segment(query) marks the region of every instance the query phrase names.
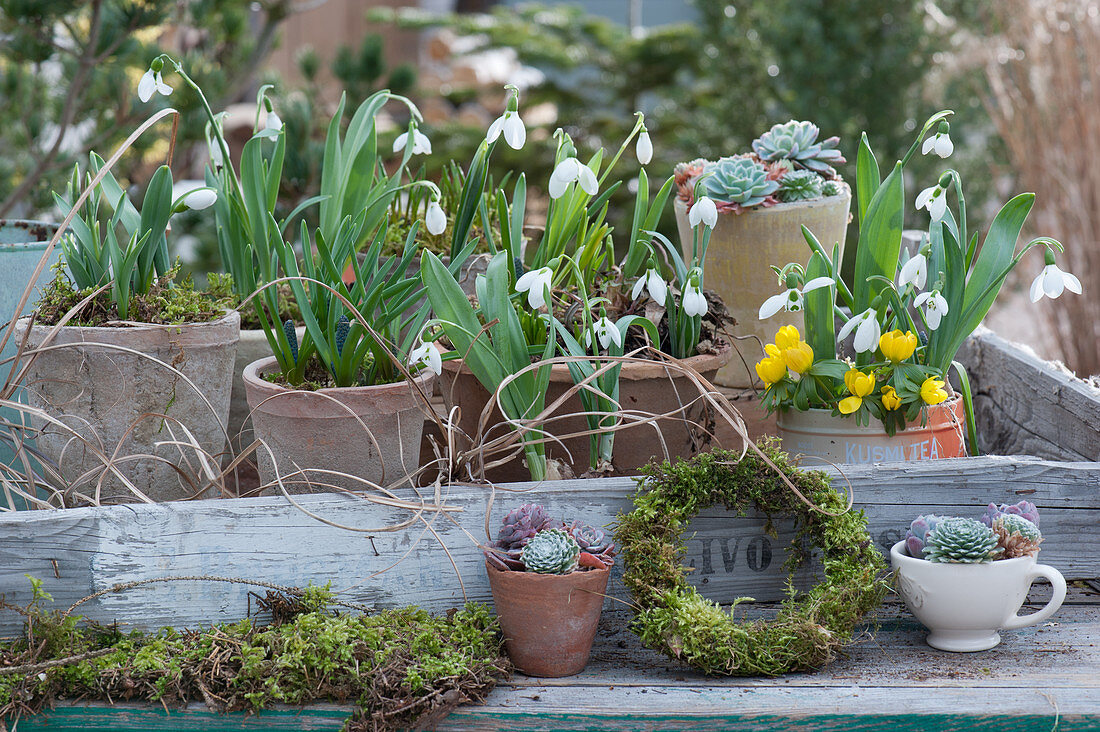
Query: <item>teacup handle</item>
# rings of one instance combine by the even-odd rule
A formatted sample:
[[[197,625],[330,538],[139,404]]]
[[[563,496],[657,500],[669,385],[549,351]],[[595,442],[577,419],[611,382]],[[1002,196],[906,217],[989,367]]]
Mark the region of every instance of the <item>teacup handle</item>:
[[[1056,569],[1048,565],[1038,564],[1031,569],[1027,578],[1029,586],[1035,579],[1046,578],[1051,584],[1053,591],[1053,595],[1050,601],[1040,610],[1032,614],[1024,616],[1015,615],[1008,620],[1002,628],[1007,629],[1014,629],[1034,625],[1044,621],[1053,615],[1061,606],[1066,596],[1066,585],[1063,575]]]

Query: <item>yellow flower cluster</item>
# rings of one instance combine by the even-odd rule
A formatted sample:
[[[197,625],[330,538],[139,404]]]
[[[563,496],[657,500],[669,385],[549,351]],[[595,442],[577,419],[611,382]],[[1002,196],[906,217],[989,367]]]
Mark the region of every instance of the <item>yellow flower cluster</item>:
[[[903,334],[899,329],[882,334],[879,340],[879,348],[885,358],[893,364],[899,363],[909,358],[915,351],[919,343],[917,336],[910,331]]]
[[[839,402],[838,409],[843,414],[851,414],[858,410],[862,404],[863,398],[869,396],[875,389],[875,379],[873,375],[861,373],[858,369],[852,368],[845,373],[844,381],[850,395]]]
[[[929,377],[923,383],[920,389],[920,394],[923,401],[929,405],[935,405],[944,402],[949,396],[946,390],[943,388],[945,384],[944,380],[933,377]]]
[[[766,388],[786,377],[789,371],[799,375],[804,373],[813,365],[814,353],[809,344],[801,340],[800,333],[796,327],[788,325],[783,327],[776,333],[775,342],[764,345],[766,356],[755,365],[756,372],[763,382]]]

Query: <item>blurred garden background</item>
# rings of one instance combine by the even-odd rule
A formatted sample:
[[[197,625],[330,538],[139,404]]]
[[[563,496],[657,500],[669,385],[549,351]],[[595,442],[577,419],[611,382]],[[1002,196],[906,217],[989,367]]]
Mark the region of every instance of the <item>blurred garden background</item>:
[[[1100,77],[1100,0],[655,0],[600,0],[539,4],[500,0],[0,0],[0,218],[57,218],[51,197],[91,149],[110,152],[160,104],[183,111],[171,163],[176,179],[201,179],[208,156],[198,100],[180,83],[171,97],[140,104],[136,82],[162,50],[180,59],[243,143],[251,133],[258,87],[275,84],[275,108],[287,127],[287,159],[280,205],[288,211],[318,192],[325,127],[344,90],[350,111],[371,92],[385,87],[412,98],[423,111],[433,153],[422,164],[436,178],[451,160],[468,161],[506,101],[505,83],[518,86],[531,142],[519,152],[504,148],[494,159],[498,176],[522,155],[532,179],[547,179],[553,158],[552,131],[562,126],[585,153],[617,142],[628,134],[634,110],[643,110],[655,149],[652,174],[669,175],[677,162],[736,153],[770,125],[793,118],[813,120],[825,136],[839,135],[848,164],[839,171],[852,181],[860,133],[865,131],[882,161],[900,158],[921,122],[941,107],[956,110],[950,128],[956,151],[950,161],[967,183],[970,225],[984,228],[999,202],[1022,190],[1038,193],[1030,235],[1047,234],[1066,244],[1060,265],[1080,277],[1085,294],[1031,304],[1027,289],[1043,265],[1041,253],[1018,270],[987,321],[993,329],[1086,376],[1100,373],[1100,194]],[[211,216],[191,211],[173,238],[176,253],[198,273],[218,264]],[[118,177],[145,181],[168,154],[168,135],[142,138],[116,170]],[[913,168],[910,192],[933,184],[943,161],[928,157]],[[393,118],[389,135],[405,131],[407,119]],[[914,210],[909,225],[922,226],[928,219]],[[674,229],[670,209],[665,231]]]

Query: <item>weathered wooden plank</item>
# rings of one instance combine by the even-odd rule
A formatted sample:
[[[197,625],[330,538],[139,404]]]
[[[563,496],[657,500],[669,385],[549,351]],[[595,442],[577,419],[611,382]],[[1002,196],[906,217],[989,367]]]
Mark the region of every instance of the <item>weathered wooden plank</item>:
[[[238,577],[295,586],[330,583],[345,600],[385,607],[414,604],[439,612],[467,600],[487,601],[490,595],[475,538],[483,539],[488,488],[472,486],[444,487],[441,500],[455,510],[447,515],[423,514],[424,522],[394,533],[375,529],[408,517],[410,513],[339,495],[302,496],[299,500],[305,510],[337,524],[366,530],[353,532],[323,523],[278,497],[29,512],[0,516],[0,592],[9,602],[26,603],[30,592],[25,573],[42,579],[60,607],[122,583],[165,577],[198,576]],[[844,467],[859,506],[867,511],[875,540],[883,549],[899,537],[915,514],[929,511],[977,515],[986,501],[1015,501],[1024,496],[1040,505],[1046,537],[1042,558],[1071,577],[1100,577],[1100,471],[1091,463],[1054,463],[998,457],[939,461],[931,466],[891,465]],[[722,602],[744,595],[767,601],[783,595],[782,563],[790,529],[781,525],[778,539],[763,535],[763,517],[736,518],[719,509],[700,514],[688,538],[688,564],[696,568],[693,578],[708,596]],[[248,585],[188,581],[150,584],[103,596],[81,606],[81,612],[98,620],[147,627],[193,625],[238,619],[248,608]],[[494,531],[505,511],[523,501],[543,502],[554,514],[608,526],[618,512],[630,510],[635,481],[629,477],[595,480],[513,485],[497,492],[490,519]],[[20,632],[21,618],[14,613],[0,614],[0,635]],[[628,598],[617,580],[611,593],[622,600]]]
[[[982,451],[1003,454],[1026,454],[1054,460],[1100,461],[1100,388],[1075,376],[1061,364],[1041,360],[1024,346],[1010,342],[983,328],[965,343],[958,356],[966,366],[971,379],[978,418]]]

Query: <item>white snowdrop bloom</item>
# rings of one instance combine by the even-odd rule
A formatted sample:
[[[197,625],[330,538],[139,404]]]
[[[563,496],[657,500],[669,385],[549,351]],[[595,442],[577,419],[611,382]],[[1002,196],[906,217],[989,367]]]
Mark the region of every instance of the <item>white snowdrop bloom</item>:
[[[411,130],[412,142],[411,155],[424,154],[432,154],[432,147],[429,138],[418,130],[414,125]],[[393,153],[401,152],[405,148],[411,133],[407,131],[398,135],[393,144]]]
[[[927,261],[926,256],[918,252],[903,265],[898,276],[898,286],[903,287],[907,284],[912,283],[917,290],[923,290],[927,279]]]
[[[143,75],[139,81],[138,88],[138,95],[141,102],[145,103],[149,101],[155,93],[159,93],[165,96],[169,96],[173,91],[172,87],[165,83],[163,80],[161,71],[150,68]]]
[[[947,132],[938,132],[933,136],[925,139],[922,149],[922,154],[927,155],[933,151],[938,157],[946,159],[953,153],[953,144]]]
[[[1030,290],[1030,298],[1032,302],[1038,302],[1044,295],[1052,299],[1058,299],[1065,289],[1077,294],[1082,294],[1082,286],[1078,278],[1071,273],[1061,270],[1053,261],[1049,261],[1033,281]]]
[[[919,210],[923,208],[928,210],[933,220],[938,221],[943,219],[947,211],[946,190],[938,184],[920,191],[916,199],[916,209]]]
[[[653,155],[653,145],[649,133],[643,129],[638,138],[636,145],[636,153],[638,161],[642,165],[646,165],[651,162]]]
[[[430,343],[422,343],[409,353],[409,368],[415,368],[424,367],[439,376],[442,372],[442,360],[439,351]]]
[[[593,335],[598,341],[602,349],[607,350],[612,342],[618,347],[622,347],[622,336],[618,328],[611,320],[605,316],[598,319],[594,322],[590,332],[586,333],[585,338],[586,346],[591,346]]]
[[[206,187],[196,189],[184,197],[184,204],[189,208],[193,210],[201,210],[207,208],[215,203],[217,199],[217,194],[213,189]]]
[[[650,268],[636,281],[632,291],[632,300],[636,300],[640,296],[643,291],[648,291],[651,298],[660,306],[664,306],[666,300],[668,288],[667,284],[656,269]]]
[[[555,168],[551,176],[548,187],[548,191],[552,199],[558,199],[565,193],[571,183],[577,182],[585,193],[591,196],[598,192],[598,181],[593,171],[574,157],[569,157],[561,161]]]
[[[877,313],[872,307],[862,313],[851,318],[841,329],[837,336],[838,342],[846,339],[855,329],[854,349],[859,353],[873,351],[878,345],[881,334],[881,329],[877,319]]]
[[[802,288],[790,288],[783,292],[768,298],[761,306],[758,313],[758,319],[762,320],[770,317],[783,310],[790,312],[802,311],[804,303],[804,293],[832,285],[834,281],[829,277],[822,276],[811,280],[805,283]]]
[[[921,293],[913,300],[914,306],[923,308],[925,320],[930,330],[937,330],[944,315],[948,314],[949,310],[948,304],[946,300],[938,290]]]
[[[425,223],[427,231],[433,235],[439,235],[443,233],[447,226],[447,218],[442,208],[436,200],[432,200],[428,205],[425,216]]]
[[[688,213],[689,223],[692,228],[696,228],[701,222],[709,228],[713,229],[717,222],[718,213],[715,202],[707,196],[701,196],[695,201]]]
[[[528,271],[519,278],[516,283],[516,292],[528,292],[528,302],[531,307],[536,309],[546,304],[545,292],[552,286],[553,270],[547,266],[539,269]]]

